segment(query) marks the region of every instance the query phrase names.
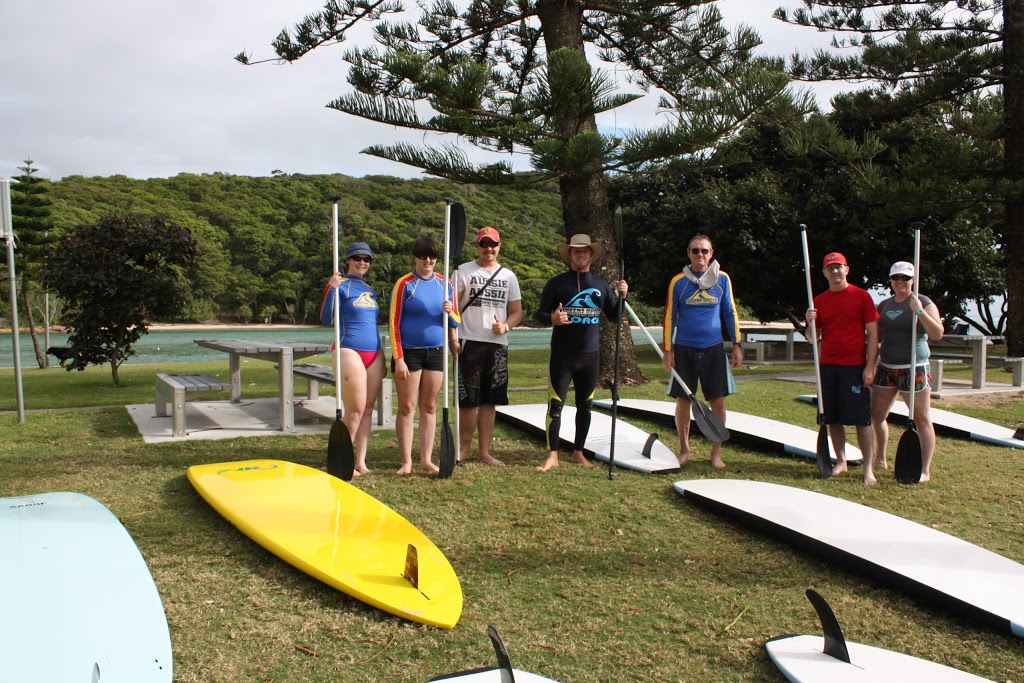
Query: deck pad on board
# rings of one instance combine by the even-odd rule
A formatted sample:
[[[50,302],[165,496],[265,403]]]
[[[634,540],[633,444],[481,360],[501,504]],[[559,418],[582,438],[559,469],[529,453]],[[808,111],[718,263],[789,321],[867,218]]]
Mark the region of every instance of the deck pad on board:
[[[124,683],[169,683],[172,679],[172,656],[169,630],[160,597],[148,567],[133,540],[115,516],[99,502],[83,494],[59,492],[0,499],[0,681],[13,683],[30,681]]]
[[[620,418],[616,426],[614,464],[623,468],[641,472],[658,474],[679,472],[680,468],[675,452],[663,442]],[[542,404],[522,404],[496,407],[498,416],[516,426],[544,437],[546,430],[547,405]],[[594,458],[602,462],[608,462],[610,455],[611,432],[612,420],[609,416],[599,412],[592,412],[592,420],[584,450],[593,454]],[[575,425],[576,409],[570,405],[562,408],[560,435],[562,445],[571,448],[575,437]]]
[[[463,598],[460,582],[445,556],[427,536],[391,508],[352,485],[313,468],[277,460],[251,460],[189,467],[188,479],[207,502],[244,534],[294,567],[363,602],[412,621],[447,628],[453,628],[461,615]],[[415,582],[406,577],[410,545],[414,546],[418,576]]]

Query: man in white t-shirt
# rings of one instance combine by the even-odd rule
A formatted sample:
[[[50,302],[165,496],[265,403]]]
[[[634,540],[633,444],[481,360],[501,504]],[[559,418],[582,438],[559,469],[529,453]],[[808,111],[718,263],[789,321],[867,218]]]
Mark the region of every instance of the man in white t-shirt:
[[[478,258],[456,268],[454,278],[461,315],[458,340],[453,348],[459,356],[459,368],[460,454],[468,455],[474,430],[479,429],[478,441],[481,460],[487,464],[502,465],[490,452],[496,405],[508,405],[508,332],[522,320],[522,303],[518,279],[512,271],[500,265],[497,260],[500,249],[500,236],[496,229],[487,225],[478,231],[476,239]]]

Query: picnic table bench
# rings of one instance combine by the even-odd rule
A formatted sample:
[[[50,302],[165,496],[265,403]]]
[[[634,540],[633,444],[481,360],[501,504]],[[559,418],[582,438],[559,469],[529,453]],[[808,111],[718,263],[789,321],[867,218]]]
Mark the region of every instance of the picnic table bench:
[[[335,382],[333,371],[331,366],[319,364],[295,364],[292,370],[294,375],[306,379],[308,383],[306,398],[312,400],[319,398],[319,383],[324,382],[333,386]],[[377,425],[390,425],[393,420],[392,395],[392,381],[388,378],[383,378],[377,400]]]
[[[177,374],[163,373],[158,373],[156,377],[155,416],[162,417],[167,415],[166,406],[167,400],[171,401],[172,425],[172,435],[176,437],[182,437],[186,435],[186,402],[188,398],[200,394],[227,390],[231,388],[230,384],[210,375],[201,373],[181,373]]]

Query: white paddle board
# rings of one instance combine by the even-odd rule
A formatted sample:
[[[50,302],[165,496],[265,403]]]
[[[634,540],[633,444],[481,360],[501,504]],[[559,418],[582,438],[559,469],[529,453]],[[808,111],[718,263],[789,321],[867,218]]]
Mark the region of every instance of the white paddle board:
[[[489,625],[487,630],[498,661],[498,667],[472,669],[445,675],[430,679],[429,683],[434,683],[440,681],[458,681],[462,683],[514,683],[558,683],[555,681],[529,672],[513,669],[510,660],[507,650],[500,636],[494,626]]]
[[[671,448],[659,440],[656,434],[649,434],[630,424],[619,419],[616,426],[614,464],[623,468],[646,473],[663,474],[679,472],[680,468],[677,457]],[[516,427],[544,437],[546,433],[546,425],[548,406],[544,404],[523,404],[496,407],[498,416]],[[612,422],[610,416],[597,412],[592,412],[592,421],[584,447],[585,451],[591,453],[596,460],[607,463],[610,458],[611,430]],[[575,425],[576,411],[574,407],[564,405],[561,418],[560,439],[563,446],[572,447],[575,436]]]
[[[818,613],[823,632],[821,636],[798,635],[782,636],[768,640],[765,644],[765,649],[780,671],[793,683],[904,683],[910,681],[920,681],[930,683],[979,683],[989,680],[950,667],[904,654],[847,641],[831,608],[823,598],[811,589],[807,594]]]
[[[818,432],[780,421],[729,410],[726,415],[726,426],[731,435],[731,440],[757,449],[781,452],[816,460],[817,438]],[[624,413],[674,426],[675,403],[670,401],[637,399],[619,399],[618,410]],[[848,464],[859,464],[863,461],[860,449],[848,444],[846,448]],[[611,411],[612,401],[603,399],[594,401],[594,405]],[[833,447],[829,439],[830,456],[834,464],[836,459]]]
[[[87,495],[63,492],[0,498],[0,682],[169,683],[172,679],[172,659],[170,635],[160,597],[146,563],[127,531],[108,509]]]
[[[931,406],[930,411],[931,418],[937,432],[950,435],[1013,448],[1024,449],[1024,439],[1018,438],[1014,430],[982,420]],[[908,406],[900,400],[896,400],[888,416],[888,421],[900,424],[907,424],[909,413]],[[801,395],[796,398],[801,402],[816,404],[816,395]]]
[[[851,569],[891,584],[926,601],[931,606],[940,606],[953,612],[993,624],[999,629],[1024,638],[1024,566],[1012,560],[952,536],[903,518],[856,503],[802,489],[763,482],[722,479],[676,481],[675,490],[686,498],[833,561],[845,564]]]

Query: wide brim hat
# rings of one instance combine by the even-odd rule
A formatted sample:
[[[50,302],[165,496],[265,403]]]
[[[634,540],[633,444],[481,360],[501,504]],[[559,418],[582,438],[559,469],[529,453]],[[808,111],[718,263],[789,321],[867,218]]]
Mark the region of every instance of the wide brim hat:
[[[592,242],[590,236],[585,234],[576,234],[571,237],[568,243],[558,244],[558,250],[561,261],[568,267],[572,267],[569,258],[569,251],[573,248],[590,248],[592,252],[592,261],[598,260],[605,250],[601,244]]]

